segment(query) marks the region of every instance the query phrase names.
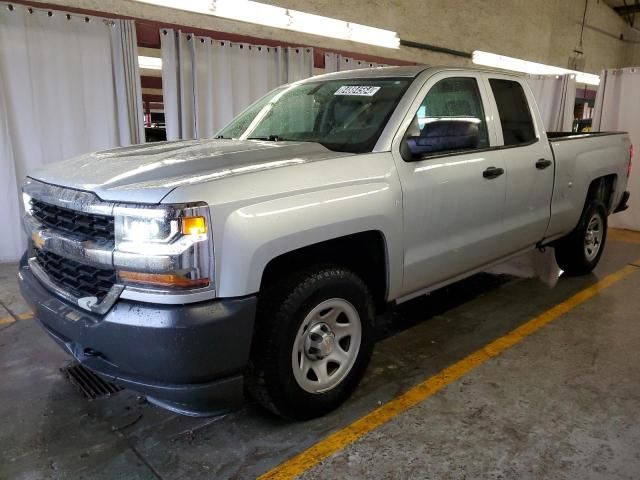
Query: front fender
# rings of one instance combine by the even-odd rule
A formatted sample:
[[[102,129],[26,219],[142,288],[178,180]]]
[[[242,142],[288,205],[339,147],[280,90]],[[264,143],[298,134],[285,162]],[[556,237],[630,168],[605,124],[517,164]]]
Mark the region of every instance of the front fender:
[[[216,246],[220,263],[217,267],[219,274],[218,297],[231,297],[252,294],[259,290],[263,271],[271,260],[281,255],[306,246],[364,231],[381,231],[385,240],[387,249],[389,298],[395,298],[402,281],[402,232],[401,195],[399,185],[384,181],[338,187],[297,194],[244,206],[231,212],[226,219],[221,240]]]

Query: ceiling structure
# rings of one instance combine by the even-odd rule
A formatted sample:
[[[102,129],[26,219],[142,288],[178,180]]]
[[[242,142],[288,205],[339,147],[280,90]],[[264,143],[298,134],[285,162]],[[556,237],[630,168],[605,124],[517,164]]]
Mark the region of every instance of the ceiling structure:
[[[640,13],[640,0],[605,0],[606,4],[607,4],[622,17],[628,22],[631,27],[635,27],[637,19],[640,26],[640,20],[637,18]]]

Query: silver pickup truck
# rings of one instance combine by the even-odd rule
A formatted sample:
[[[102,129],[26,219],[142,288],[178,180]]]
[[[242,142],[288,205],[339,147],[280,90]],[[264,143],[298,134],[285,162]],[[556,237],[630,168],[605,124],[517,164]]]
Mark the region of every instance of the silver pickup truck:
[[[246,392],[268,409],[290,419],[320,416],[341,404],[357,386],[372,355],[374,319],[380,308],[421,295],[526,251],[551,244],[564,274],[586,274],[596,266],[605,245],[608,215],[626,208],[631,145],[624,133],[565,134],[545,132],[532,94],[523,78],[490,71],[416,66],[342,72],[316,77],[279,88],[252,105],[212,139],[140,145],[88,154],[55,164],[33,174],[24,185],[24,223],[30,242],[18,271],[22,292],[44,329],[77,360],[101,376],[147,396],[151,402],[183,414],[211,415],[237,407]]]

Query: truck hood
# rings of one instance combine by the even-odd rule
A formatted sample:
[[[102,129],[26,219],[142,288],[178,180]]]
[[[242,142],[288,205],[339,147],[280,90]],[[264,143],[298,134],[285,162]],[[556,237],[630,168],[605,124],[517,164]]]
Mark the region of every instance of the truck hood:
[[[212,181],[262,170],[286,167],[350,154],[330,151],[318,143],[300,142],[237,141],[229,140],[205,139],[201,140],[166,142],[131,146],[86,154],[47,166],[30,175],[32,179],[65,187],[94,192],[103,200],[128,202],[159,203],[166,195],[179,186]]]

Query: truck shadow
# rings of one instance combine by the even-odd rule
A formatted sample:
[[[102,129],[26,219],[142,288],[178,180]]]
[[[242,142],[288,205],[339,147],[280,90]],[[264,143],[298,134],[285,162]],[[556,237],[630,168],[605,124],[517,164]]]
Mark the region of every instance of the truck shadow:
[[[376,341],[378,342],[397,334],[435,316],[443,314],[476,298],[485,295],[507,283],[518,278],[514,275],[485,273],[483,272],[435,291],[428,295],[424,295],[390,308],[376,318]]]

